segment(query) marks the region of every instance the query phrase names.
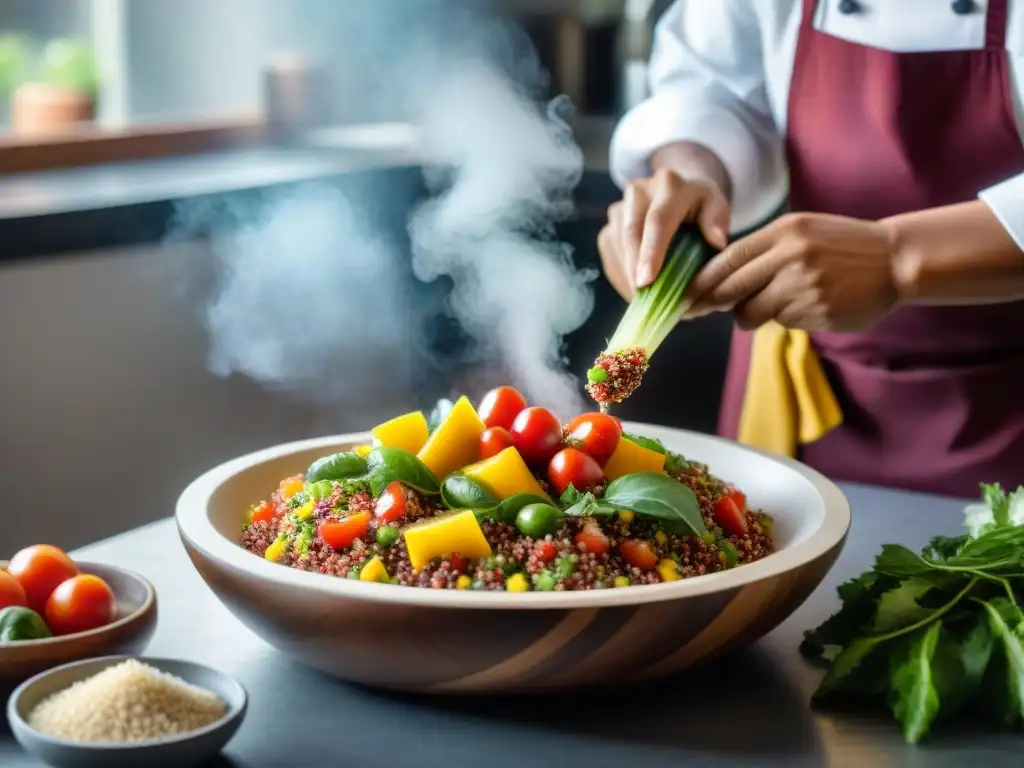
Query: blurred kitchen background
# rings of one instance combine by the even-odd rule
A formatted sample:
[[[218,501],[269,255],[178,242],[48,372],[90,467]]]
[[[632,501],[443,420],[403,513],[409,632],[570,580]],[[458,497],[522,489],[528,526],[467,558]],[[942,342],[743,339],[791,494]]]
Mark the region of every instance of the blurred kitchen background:
[[[468,339],[449,301],[451,279],[422,282],[411,273],[410,213],[430,194],[406,113],[380,94],[405,73],[395,62],[429,38],[451,34],[442,46],[461,47],[459,14],[510,23],[501,57],[515,75],[533,47],[548,81],[534,80],[543,101],[565,93],[575,108],[568,121],[584,158],[572,215],[557,223],[557,238],[571,246],[575,267],[593,271],[593,310],[584,324],[564,337],[567,370],[581,375],[616,323],[625,306],[599,275],[595,238],[618,191],[606,172],[608,144],[617,116],[644,96],[652,27],[669,0],[0,0],[0,495],[4,500],[1,558],[23,545],[45,540],[70,548],[172,514],[177,495],[191,479],[220,461],[276,442],[368,428],[378,419],[464,391],[474,395],[511,373]],[[297,387],[211,366],[210,317],[198,309],[229,267],[224,248],[280,253],[287,285],[289,249],[316,235],[294,223],[269,244],[262,229],[246,241],[230,229],[252,230],[242,211],[260,211],[266,200],[327,189],[341,194],[402,263],[394,283],[381,290],[380,312],[394,304],[416,330],[396,353],[318,344],[316,334],[291,324],[286,331],[309,356],[340,357]],[[641,393],[621,409],[621,417],[713,432],[728,342],[729,318],[715,317],[680,326],[661,351]],[[373,314],[344,320],[355,337],[376,323]]]

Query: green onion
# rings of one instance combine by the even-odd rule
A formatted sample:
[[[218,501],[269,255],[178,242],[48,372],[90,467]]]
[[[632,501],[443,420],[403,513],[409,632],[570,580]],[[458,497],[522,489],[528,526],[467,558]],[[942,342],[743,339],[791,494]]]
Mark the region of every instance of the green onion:
[[[610,403],[618,403],[628,398],[639,385],[650,359],[679,321],[685,290],[694,276],[714,255],[715,249],[706,242],[696,226],[685,223],[677,232],[669,247],[664,266],[653,283],[637,291],[602,354],[587,373],[588,391],[604,408]]]

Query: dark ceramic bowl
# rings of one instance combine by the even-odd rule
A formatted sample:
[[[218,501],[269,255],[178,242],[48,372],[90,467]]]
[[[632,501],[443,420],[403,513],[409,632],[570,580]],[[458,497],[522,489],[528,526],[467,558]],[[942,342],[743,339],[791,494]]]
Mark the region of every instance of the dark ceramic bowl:
[[[626,431],[660,439],[668,448],[708,464],[712,472],[743,489],[751,505],[774,514],[777,552],[760,561],[714,574],[648,586],[593,591],[524,593],[436,590],[349,580],[289,568],[249,554],[239,542],[245,512],[251,504],[268,496],[284,476],[303,472],[315,458],[368,441],[369,435],[345,435],[284,444],[229,461],[196,479],[180,496],[176,515],[181,538],[195,567],[219,599],[258,636],[295,659],[343,679],[385,688],[434,693],[539,692],[663,677],[757,640],[787,618],[817,587],[840,554],[850,523],[850,506],[839,488],[820,474],[795,461],[742,447],[730,441],[692,432],[640,424],[626,424]]]
[[[138,574],[115,566],[84,561],[76,561],[80,572],[99,576],[111,587],[117,602],[117,618],[111,624],[90,631],[38,640],[0,642],[0,692],[7,693],[19,683],[47,669],[82,659],[120,654],[138,654],[144,651],[152,637],[157,621],[157,603],[155,590],[150,582]],[[6,568],[7,561],[0,561],[0,568]]]

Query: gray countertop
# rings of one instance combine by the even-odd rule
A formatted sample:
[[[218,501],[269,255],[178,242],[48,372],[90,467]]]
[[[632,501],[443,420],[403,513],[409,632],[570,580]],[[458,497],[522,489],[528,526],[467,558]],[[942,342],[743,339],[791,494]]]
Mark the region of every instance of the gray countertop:
[[[846,549],[823,585],[795,615],[754,647],[674,681],[594,695],[532,699],[438,700],[379,692],[340,683],[289,661],[246,630],[209,592],[184,555],[172,520],[164,520],[78,550],[74,555],[136,569],[151,578],[158,590],[160,621],[148,654],[186,658],[211,665],[237,676],[251,694],[249,716],[219,762],[223,766],[278,768],[287,765],[358,765],[376,768],[485,765],[489,768],[572,765],[601,766],[755,766],[885,768],[892,766],[1020,766],[1024,737],[977,726],[942,727],[924,747],[906,747],[894,723],[884,715],[830,716],[809,711],[807,704],[821,674],[803,662],[796,651],[803,632],[836,609],[835,584],[867,568],[884,541],[919,547],[932,535],[958,533],[964,502],[870,488],[846,486],[855,515]],[[0,765],[16,768],[33,765],[5,731],[0,731]]]

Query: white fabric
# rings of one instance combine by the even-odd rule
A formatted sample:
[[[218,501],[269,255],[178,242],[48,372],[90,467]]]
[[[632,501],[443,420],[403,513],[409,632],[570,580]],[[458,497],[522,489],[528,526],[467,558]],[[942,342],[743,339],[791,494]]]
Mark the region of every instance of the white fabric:
[[[733,231],[742,231],[760,223],[782,203],[787,187],[783,140],[796,44],[802,13],[802,0],[676,0],[658,25],[650,68],[650,97],[628,112],[617,127],[611,146],[611,173],[619,186],[649,173],[649,159],[655,150],[673,141],[690,140],[706,145],[722,159],[733,183]],[[838,11],[839,0],[820,0],[815,13],[815,27],[825,33],[866,45],[897,51],[968,50],[984,47],[986,0],[975,0],[980,11],[964,16],[953,13],[950,0],[860,0],[861,13],[846,15]],[[1023,173],[982,192],[979,197],[991,208],[1019,245],[1024,249],[1024,177]],[[1006,45],[1010,57],[1011,95],[1019,129],[1024,133],[1024,0],[1010,0]]]

